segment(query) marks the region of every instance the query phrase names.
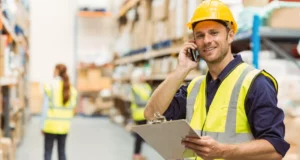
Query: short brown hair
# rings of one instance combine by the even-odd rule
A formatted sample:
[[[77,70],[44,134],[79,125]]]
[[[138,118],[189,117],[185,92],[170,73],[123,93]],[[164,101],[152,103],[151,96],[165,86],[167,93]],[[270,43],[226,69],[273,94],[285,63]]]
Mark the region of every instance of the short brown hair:
[[[231,24],[230,26],[231,23],[224,21],[220,20],[216,20],[212,19],[211,21],[214,21],[219,23],[226,27],[227,30],[229,31],[231,28]],[[192,28],[194,31],[195,26],[199,23],[204,21],[199,21],[192,24]],[[206,21],[210,21],[208,20],[203,20]]]

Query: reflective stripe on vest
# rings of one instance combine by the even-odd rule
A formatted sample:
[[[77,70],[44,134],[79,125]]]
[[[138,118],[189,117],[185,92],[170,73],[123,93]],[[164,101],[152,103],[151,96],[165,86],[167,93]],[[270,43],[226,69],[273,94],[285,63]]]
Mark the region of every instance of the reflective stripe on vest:
[[[134,84],[132,88],[134,99],[135,104],[139,107],[145,107],[150,97],[152,90],[150,86],[150,85],[147,84],[137,85]]]
[[[248,73],[249,73],[254,70],[256,70],[251,66],[247,66],[242,72],[234,85],[230,99],[227,116],[225,126],[225,132],[212,132],[200,130],[195,130],[198,134],[203,136],[207,135],[222,143],[230,143],[243,142],[248,141],[253,139],[252,133],[236,133],[236,122],[237,106],[239,94],[242,86],[242,84]],[[192,90],[190,95],[187,100],[187,114],[186,116],[188,121],[191,122],[192,117],[194,108],[195,101],[200,89],[201,84],[204,79],[204,77],[197,81]],[[219,115],[214,115],[217,116]]]
[[[73,105],[72,107],[70,102],[68,106],[55,106],[55,100],[54,93],[53,95],[54,89],[52,85],[51,84],[50,96],[49,98],[51,103],[50,104],[47,116],[47,119],[64,120],[71,120],[73,118],[74,114],[74,107]]]
[[[144,83],[140,84],[133,84],[132,86],[133,98],[132,96],[131,106],[132,118],[136,121],[138,121],[145,120],[144,115],[144,110],[147,103],[151,95],[152,91],[152,90],[151,86],[147,83]]]
[[[66,104],[68,105],[64,106],[62,103],[62,94],[61,92],[62,84],[60,81],[55,88],[54,88],[53,84],[49,85],[50,86],[45,86],[45,90],[49,99],[49,106],[43,130],[47,133],[58,134],[67,134],[69,131],[71,123],[71,121],[74,115],[74,110],[76,101],[76,92],[71,86],[71,91],[70,89],[71,95],[69,100]]]
[[[233,70],[227,76],[221,83],[210,106],[209,113],[206,112],[206,80],[204,76],[196,78],[189,84],[188,89],[187,107],[186,118],[190,123],[191,127],[200,135],[203,136],[207,135],[222,143],[227,143],[231,144],[245,142],[253,140],[253,136],[250,129],[245,109],[244,103],[249,89],[253,81],[260,73],[273,81],[276,91],[278,86],[276,80],[271,75],[264,71],[257,70],[251,66],[245,63],[240,64]],[[201,159],[199,156],[197,160]]]

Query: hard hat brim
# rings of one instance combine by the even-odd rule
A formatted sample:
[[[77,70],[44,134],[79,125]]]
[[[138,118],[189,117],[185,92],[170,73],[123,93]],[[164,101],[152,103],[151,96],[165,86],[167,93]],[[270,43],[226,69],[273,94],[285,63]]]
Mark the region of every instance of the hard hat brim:
[[[209,19],[201,19],[193,21],[188,22],[186,25],[190,30],[193,30],[193,25],[194,23],[198,23],[202,21],[217,20],[225,21],[217,18],[213,19],[215,18],[211,18]],[[238,30],[237,25],[235,22],[231,22],[233,23],[232,28],[233,29],[236,34]]]

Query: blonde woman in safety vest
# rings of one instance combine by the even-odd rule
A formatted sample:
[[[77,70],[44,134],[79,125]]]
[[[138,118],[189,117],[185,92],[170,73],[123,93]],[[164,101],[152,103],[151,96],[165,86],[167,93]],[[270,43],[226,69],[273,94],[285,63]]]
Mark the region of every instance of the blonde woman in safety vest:
[[[42,132],[44,136],[44,160],[51,160],[51,158],[54,141],[57,141],[58,153],[58,160],[66,160],[65,148],[66,142],[66,138],[71,126],[71,121],[74,115],[74,109],[76,105],[76,99],[77,93],[74,87],[70,84],[66,66],[63,64],[57,64],[54,71],[54,78],[50,84],[46,84],[44,87],[45,94],[44,98],[44,102],[42,114]]]
[[[194,39],[185,43],[179,54],[177,67],[155,91],[149,101],[145,110],[145,117],[150,120],[154,118],[154,113],[159,112],[165,116],[168,120],[185,119],[189,122],[191,127],[201,136],[201,139],[190,137],[185,137],[181,142],[189,151],[193,151],[194,157],[190,158],[199,160],[206,159],[265,160],[278,160],[283,158],[290,146],[284,139],[284,112],[277,105],[277,97],[278,85],[274,77],[265,71],[256,69],[243,61],[240,55],[233,55],[231,51],[231,45],[238,30],[237,24],[229,8],[219,0],[204,0],[196,9],[190,21],[187,25],[189,29],[193,30]],[[208,71],[206,75],[195,78],[186,86],[180,86],[189,72],[198,66],[199,58],[202,58],[206,63],[208,67]],[[191,57],[190,49],[198,51],[200,56],[194,62]]]
[[[151,87],[145,80],[142,68],[138,68],[133,71],[131,82],[132,84],[131,105],[131,110],[132,118],[137,125],[140,125],[148,123],[147,122],[144,116],[144,113],[145,107],[150,97],[152,92],[152,88]],[[141,150],[142,144],[144,141],[138,134],[134,133],[133,133],[135,137],[134,152],[133,160],[143,160],[146,158],[141,155]]]

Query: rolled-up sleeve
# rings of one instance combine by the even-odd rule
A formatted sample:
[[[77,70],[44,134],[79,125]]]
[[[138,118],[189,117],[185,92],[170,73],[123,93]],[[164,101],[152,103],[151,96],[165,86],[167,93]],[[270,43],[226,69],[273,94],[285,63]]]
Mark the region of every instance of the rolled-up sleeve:
[[[284,157],[290,147],[290,145],[284,140],[285,132],[285,126],[283,121],[284,119],[284,113],[282,109],[277,106],[277,93],[271,80],[263,75],[259,75],[254,81],[248,93],[246,100],[246,110],[251,130],[255,139],[264,139],[271,143],[277,152]]]
[[[175,95],[168,108],[165,112],[164,115],[165,116],[167,120],[174,120],[181,119],[185,119],[186,115],[186,111],[187,95],[187,85],[182,85],[178,90]]]

